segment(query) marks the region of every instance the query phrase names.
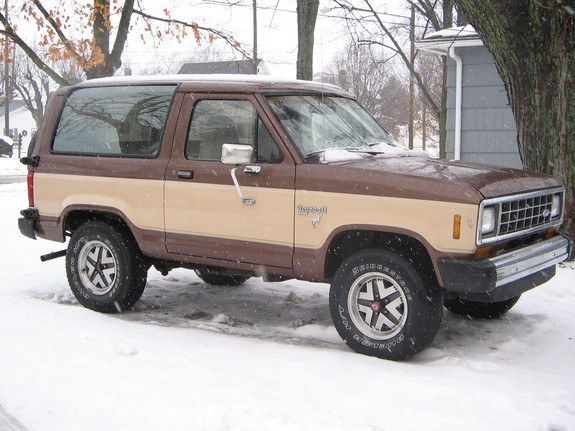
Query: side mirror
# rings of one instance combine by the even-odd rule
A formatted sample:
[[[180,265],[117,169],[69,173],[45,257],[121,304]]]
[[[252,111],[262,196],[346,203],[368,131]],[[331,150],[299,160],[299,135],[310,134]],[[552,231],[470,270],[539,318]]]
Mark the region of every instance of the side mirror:
[[[253,149],[250,145],[234,144],[223,144],[221,154],[221,162],[227,165],[246,165],[253,162]]]
[[[221,161],[223,164],[236,166],[231,171],[231,176],[238,194],[242,203],[245,205],[255,205],[255,199],[246,198],[243,194],[236,175],[236,170],[241,166],[245,166],[244,171],[247,173],[259,173],[259,167],[254,167],[246,166],[253,161],[253,149],[250,145],[232,144],[222,144]]]

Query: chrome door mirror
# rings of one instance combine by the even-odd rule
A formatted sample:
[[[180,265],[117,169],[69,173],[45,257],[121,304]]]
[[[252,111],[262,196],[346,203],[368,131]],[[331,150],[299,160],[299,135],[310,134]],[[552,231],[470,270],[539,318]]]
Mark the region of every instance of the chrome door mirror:
[[[223,144],[221,154],[221,162],[227,165],[246,165],[253,162],[253,149],[250,145],[234,144]]]
[[[259,167],[248,167],[247,165],[253,161],[253,149],[250,145],[232,144],[223,144],[222,147],[221,158],[221,162],[227,165],[232,165],[236,166],[231,171],[231,176],[239,197],[242,203],[250,206],[255,205],[255,200],[245,197],[238,182],[236,174],[236,170],[241,166],[246,166],[245,172],[248,173],[259,173]],[[257,168],[257,172],[251,170]]]

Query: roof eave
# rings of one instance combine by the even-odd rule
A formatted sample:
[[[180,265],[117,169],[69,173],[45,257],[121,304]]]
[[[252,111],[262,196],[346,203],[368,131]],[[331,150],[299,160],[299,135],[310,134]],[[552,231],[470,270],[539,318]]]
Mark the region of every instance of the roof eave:
[[[473,38],[458,38],[424,39],[416,43],[416,48],[420,50],[427,51],[442,55],[447,55],[450,48],[457,48],[477,46],[484,46],[483,41],[479,38],[475,37]]]

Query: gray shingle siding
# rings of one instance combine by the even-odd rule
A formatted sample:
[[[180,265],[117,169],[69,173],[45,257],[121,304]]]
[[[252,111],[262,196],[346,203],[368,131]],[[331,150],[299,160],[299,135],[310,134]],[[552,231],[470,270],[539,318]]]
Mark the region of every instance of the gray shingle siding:
[[[462,97],[462,114],[461,159],[465,161],[485,163],[499,166],[523,168],[518,151],[515,121],[509,105],[503,82],[499,76],[491,55],[485,47],[456,48],[456,54],[462,58],[463,62]],[[448,76],[447,131],[447,158],[454,158],[455,100],[455,93],[456,71],[455,62],[450,58]]]

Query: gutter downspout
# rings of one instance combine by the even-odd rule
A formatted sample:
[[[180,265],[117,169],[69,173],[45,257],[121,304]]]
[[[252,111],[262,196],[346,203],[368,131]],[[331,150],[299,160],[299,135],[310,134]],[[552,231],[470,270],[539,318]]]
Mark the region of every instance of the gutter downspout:
[[[456,92],[455,115],[454,150],[454,160],[461,160],[461,129],[462,107],[462,71],[463,63],[461,57],[454,53],[453,47],[448,47],[448,56],[452,58],[456,63]]]

